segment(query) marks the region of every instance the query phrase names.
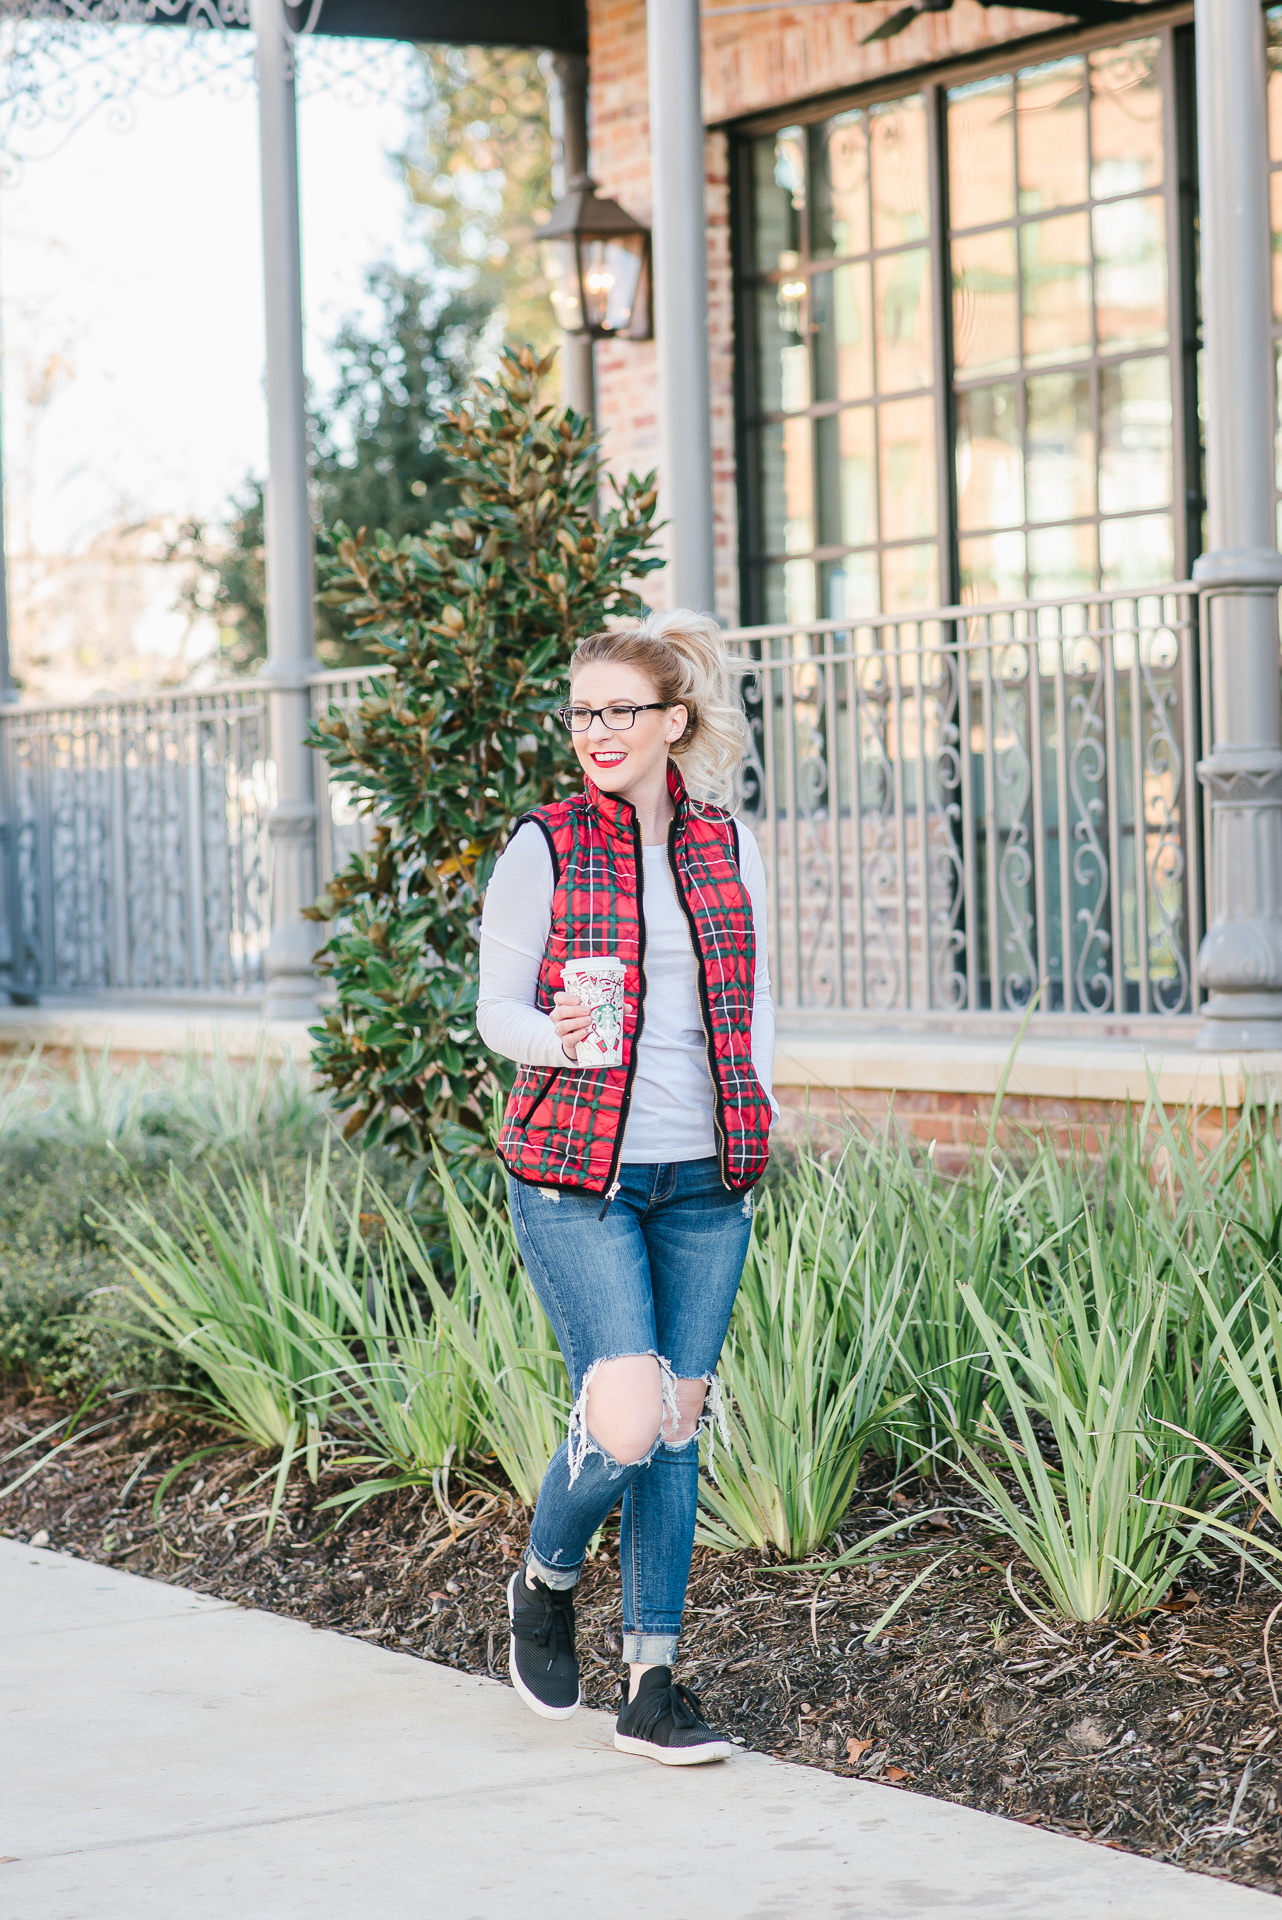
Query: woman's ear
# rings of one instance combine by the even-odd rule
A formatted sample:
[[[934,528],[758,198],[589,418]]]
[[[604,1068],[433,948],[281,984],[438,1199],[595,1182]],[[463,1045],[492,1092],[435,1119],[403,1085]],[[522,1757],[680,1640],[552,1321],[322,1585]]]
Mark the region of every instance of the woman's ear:
[[[689,723],[688,709],[683,705],[675,705],[669,715],[665,738],[667,745],[675,744],[688,732]]]

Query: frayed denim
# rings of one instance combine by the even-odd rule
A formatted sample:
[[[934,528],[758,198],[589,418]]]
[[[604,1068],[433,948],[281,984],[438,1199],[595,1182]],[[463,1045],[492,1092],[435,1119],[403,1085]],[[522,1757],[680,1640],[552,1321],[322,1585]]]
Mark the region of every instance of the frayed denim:
[[[675,1380],[703,1379],[708,1387],[701,1427],[721,1414],[715,1373],[751,1232],[752,1198],[723,1187],[715,1159],[696,1162],[620,1168],[620,1190],[603,1221],[600,1198],[574,1189],[539,1189],[510,1180],[512,1214],[523,1259],[565,1358],[575,1398],[568,1433],[545,1473],[530,1533],[529,1564],[548,1585],[565,1590],[577,1581],[592,1537],[621,1499],[620,1544],[625,1660],[670,1665],[675,1657],[692,1550],[697,1507],[698,1435],[678,1447],[657,1436],[645,1458],[622,1464],[601,1447],[587,1427],[587,1390],[596,1367],[611,1359],[649,1353],[659,1361],[666,1414],[675,1414]]]

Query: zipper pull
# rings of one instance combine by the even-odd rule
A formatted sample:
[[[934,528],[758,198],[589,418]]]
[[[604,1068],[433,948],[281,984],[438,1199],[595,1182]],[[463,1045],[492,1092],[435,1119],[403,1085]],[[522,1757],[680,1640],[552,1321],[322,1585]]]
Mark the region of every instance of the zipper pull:
[[[605,1194],[604,1204],[598,1217],[598,1221],[603,1221],[607,1214],[620,1188],[620,1182],[617,1178]]]

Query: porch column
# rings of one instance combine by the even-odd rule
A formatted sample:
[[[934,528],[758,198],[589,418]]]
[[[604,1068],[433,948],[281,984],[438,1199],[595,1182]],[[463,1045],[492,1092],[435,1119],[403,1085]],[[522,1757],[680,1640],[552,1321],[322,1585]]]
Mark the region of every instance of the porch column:
[[[3,424],[0,418],[0,707],[17,703],[18,693],[12,682],[11,667],[9,610],[7,588],[7,551],[5,541],[5,495],[3,465]]]
[[[276,774],[276,799],[268,818],[271,859],[271,931],[266,960],[266,1016],[307,1020],[316,1011],[316,978],[310,959],[317,943],[314,927],[299,915],[316,897],[316,814],[311,750],[303,744],[311,713],[307,677],[314,669],[314,555],[309,506],[303,347],[298,165],[293,51],[280,0],[254,0],[259,105],[269,456],[266,532],[268,658],[259,677],[268,690],[270,752]]]
[[[554,145],[552,190],[554,201],[564,198],[574,180],[588,174],[588,61],[584,55],[560,53],[550,56],[551,80],[549,87],[550,124]],[[595,423],[596,412],[594,341],[588,336],[565,334],[561,340],[562,388],[565,403]]]
[[[705,200],[705,153],[701,93],[701,50],[698,0],[647,0],[648,73],[653,212],[654,323],[658,368],[660,514],[666,521],[668,602],[710,612],[715,608],[715,586]]]
[[[1278,595],[1282,574],[1274,521],[1270,258],[1263,18],[1258,0],[1197,0],[1195,19],[1204,322],[1209,550],[1193,568],[1208,616],[1212,690],[1211,751],[1198,770],[1211,795],[1213,891],[1210,926],[1200,952],[1201,977],[1211,992],[1198,1045],[1207,1050],[1282,1048],[1282,703],[1279,696]]]
[[[17,831],[10,741],[0,731],[0,986],[13,1004],[36,1004],[37,994],[25,980],[20,894],[16,863]],[[18,704],[18,694],[11,677],[10,635],[5,534],[5,497],[3,463],[3,424],[0,418],[0,727],[4,710]]]

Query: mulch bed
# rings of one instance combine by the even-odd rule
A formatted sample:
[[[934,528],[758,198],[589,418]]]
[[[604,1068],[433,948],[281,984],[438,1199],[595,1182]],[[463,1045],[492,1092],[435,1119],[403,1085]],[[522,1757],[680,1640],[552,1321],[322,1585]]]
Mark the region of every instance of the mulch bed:
[[[696,1688],[712,1721],[745,1746],[785,1759],[930,1795],[1275,1892],[1282,1891],[1282,1715],[1274,1704],[1261,1643],[1277,1594],[1232,1562],[1126,1628],[1064,1628],[1052,1639],[1016,1610],[1002,1577],[1009,1554],[972,1519],[956,1515],[919,1524],[906,1557],[826,1577],[766,1566],[758,1556],[696,1550],[679,1676]],[[244,1447],[213,1453],[187,1468],[167,1489],[156,1526],[152,1498],[168,1469],[219,1437],[162,1402],[134,1398],[85,1416],[86,1435],[0,1505],[0,1531],[12,1537],[364,1638],[395,1651],[506,1680],[505,1582],[524,1543],[526,1513],[507,1497],[449,1485],[384,1497],[336,1530],[316,1501],[345,1482],[324,1474],[320,1495],[296,1472],[272,1544],[263,1546],[270,1463]],[[586,1703],[615,1711],[620,1670],[619,1583],[608,1531],[579,1589],[580,1646]],[[853,1503],[840,1537],[847,1547],[888,1520],[962,1499],[962,1490],[879,1485],[872,1478]],[[66,1412],[66,1407],[16,1390],[0,1397],[0,1455]],[[909,1580],[937,1563],[873,1645],[866,1635]],[[1282,1621],[1273,1674],[1282,1675]]]

